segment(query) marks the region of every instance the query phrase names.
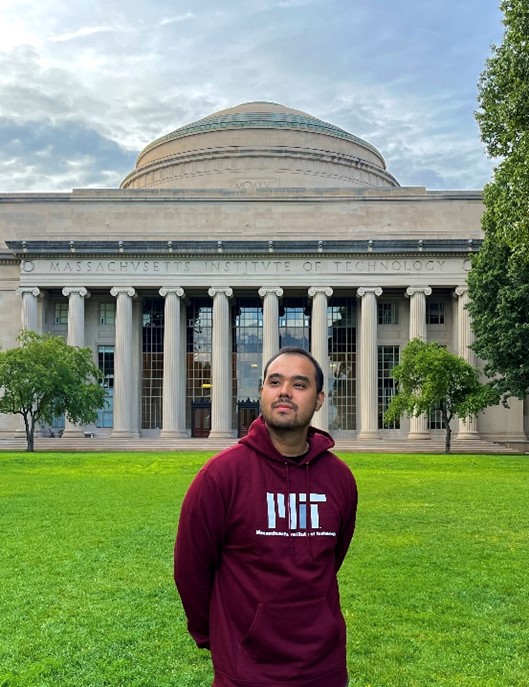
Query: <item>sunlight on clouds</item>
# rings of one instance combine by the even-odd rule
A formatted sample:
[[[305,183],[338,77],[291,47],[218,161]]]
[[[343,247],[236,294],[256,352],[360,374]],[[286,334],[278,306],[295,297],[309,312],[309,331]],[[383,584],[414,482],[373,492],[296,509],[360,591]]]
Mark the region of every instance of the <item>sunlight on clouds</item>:
[[[160,26],[181,22],[196,18],[195,14],[189,11],[186,14],[178,15],[174,17],[168,17],[161,20],[158,24]]]
[[[7,53],[22,45],[39,46],[43,43],[38,31],[33,31],[31,27],[22,19],[17,18],[16,16],[4,17],[0,13],[0,52]]]
[[[63,42],[73,40],[79,38],[93,35],[99,33],[114,31],[114,27],[108,26],[95,26],[91,27],[87,26],[81,28],[75,31],[58,35],[52,35],[47,39],[51,42]]]
[[[129,158],[155,138],[220,109],[253,100],[270,100],[307,112],[347,130],[377,147],[400,182],[422,185],[478,187],[488,176],[489,162],[484,157],[473,117],[476,79],[499,25],[497,9],[482,11],[482,0],[466,0],[464,12],[457,0],[418,5],[415,0],[353,3],[349,0],[251,0],[247,3],[211,0],[193,4],[123,0],[84,2],[73,0],[0,0],[0,113],[10,124],[9,132],[30,122],[37,125],[16,134],[24,138],[14,155],[7,129],[0,153],[0,191],[15,187],[27,190],[70,189],[75,185],[117,185],[129,169]],[[57,168],[47,169],[38,165],[51,139]],[[93,151],[94,135],[101,137],[91,163],[85,156]],[[450,22],[456,16],[460,21],[456,31]]]
[[[308,6],[318,5],[323,3],[326,4],[335,0],[279,0],[276,5],[278,8],[285,9],[296,8]]]

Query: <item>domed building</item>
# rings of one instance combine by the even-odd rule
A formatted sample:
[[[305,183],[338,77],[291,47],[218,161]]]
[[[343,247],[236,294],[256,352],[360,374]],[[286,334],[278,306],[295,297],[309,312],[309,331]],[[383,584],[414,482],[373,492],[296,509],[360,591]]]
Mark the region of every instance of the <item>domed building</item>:
[[[388,173],[382,156],[372,145],[333,125],[322,121],[303,112],[272,103],[253,102],[224,110],[187,125],[149,144],[139,155],[136,168],[122,183],[122,188],[174,188],[251,190],[277,188],[390,188],[399,186],[398,182]],[[252,178],[244,178],[249,173]]]
[[[183,446],[188,439],[208,439],[228,443],[243,435],[259,411],[258,393],[264,362],[283,345],[297,345],[311,351],[326,372],[327,399],[313,421],[347,447],[392,446],[438,446],[444,433],[439,413],[386,426],[383,413],[396,389],[390,373],[408,339],[418,336],[436,341],[473,362],[466,281],[471,256],[481,245],[482,193],[474,191],[429,191],[422,187],[401,187],[374,146],[341,128],[298,110],[269,102],[251,102],[221,111],[181,127],[147,145],[118,189],[83,189],[65,193],[0,194],[0,312],[3,348],[14,346],[20,327],[64,335],[72,345],[89,346],[103,373],[107,399],[94,426],[77,428],[60,418],[42,429],[42,442],[50,433],[86,445],[85,436],[104,440],[108,446],[131,438],[146,446]],[[526,440],[529,422],[526,404],[514,401],[510,409],[490,408],[475,421],[456,427],[456,448]],[[0,446],[22,433],[14,416],[0,416]]]

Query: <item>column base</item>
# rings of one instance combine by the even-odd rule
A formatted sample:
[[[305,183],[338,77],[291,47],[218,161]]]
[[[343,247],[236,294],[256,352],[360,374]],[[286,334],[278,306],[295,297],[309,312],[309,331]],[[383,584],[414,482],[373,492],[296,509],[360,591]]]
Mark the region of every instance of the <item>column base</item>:
[[[429,432],[427,431],[417,430],[419,431],[410,431],[407,436],[408,441],[409,440],[417,440],[421,441],[426,440],[431,440],[431,436]]]
[[[140,436],[139,431],[127,430],[113,430],[110,436],[110,439],[129,439],[139,438]]]
[[[208,437],[210,439],[230,439],[234,438],[233,431],[225,430],[211,430]]]
[[[190,438],[188,434],[185,430],[167,429],[162,429],[159,436],[161,438],[181,439],[185,439]]]
[[[481,437],[478,431],[471,431],[469,432],[463,432],[458,433],[455,437],[458,441],[465,440],[481,440]]]
[[[84,430],[77,428],[73,429],[66,429],[62,432],[61,437],[68,438],[80,438],[84,437]]]
[[[380,432],[377,430],[360,430],[357,435],[357,439],[362,440],[376,440],[380,439]]]

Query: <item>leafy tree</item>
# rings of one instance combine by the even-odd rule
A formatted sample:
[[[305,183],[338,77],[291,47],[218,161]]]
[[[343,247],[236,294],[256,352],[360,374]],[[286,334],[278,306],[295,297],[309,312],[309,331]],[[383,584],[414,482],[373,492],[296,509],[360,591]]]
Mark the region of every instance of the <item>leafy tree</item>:
[[[24,420],[27,442],[27,451],[34,451],[34,433],[37,422],[51,423],[53,418],[64,414],[74,424],[86,424],[96,421],[98,407],[103,407],[104,391],[99,382],[102,374],[92,360],[90,349],[67,345],[62,337],[45,334],[41,335],[24,329],[18,337],[20,346],[0,352],[0,412],[10,414],[20,414]]]
[[[492,46],[492,53],[480,78],[478,101],[480,108],[475,115],[489,156],[500,159],[491,182],[484,189],[485,210],[482,222],[485,237],[482,249],[474,258],[468,280],[469,290],[469,306],[475,338],[474,350],[486,363],[485,370],[506,400],[509,394],[523,399],[529,388],[529,247],[529,5],[526,0],[501,0],[500,7],[504,15],[504,36],[501,46]]]
[[[485,241],[479,253],[475,258],[468,280],[470,301],[468,306],[472,319],[472,327],[475,333],[474,351],[485,361],[485,373],[493,379],[493,383],[502,395],[505,403],[510,395],[523,399],[527,393],[529,382],[529,260],[515,258],[512,253],[512,249],[502,242],[495,243],[490,239]]]
[[[498,403],[499,395],[496,389],[490,384],[482,384],[479,380],[479,372],[461,357],[448,351],[436,342],[427,343],[418,337],[410,341],[403,350],[400,363],[393,368],[392,375],[398,385],[398,392],[391,401],[385,414],[385,421],[389,423],[398,419],[403,415],[414,417],[439,409],[446,429],[445,444],[445,452],[450,453],[452,429],[451,422],[455,416],[463,420],[474,416],[490,405]]]

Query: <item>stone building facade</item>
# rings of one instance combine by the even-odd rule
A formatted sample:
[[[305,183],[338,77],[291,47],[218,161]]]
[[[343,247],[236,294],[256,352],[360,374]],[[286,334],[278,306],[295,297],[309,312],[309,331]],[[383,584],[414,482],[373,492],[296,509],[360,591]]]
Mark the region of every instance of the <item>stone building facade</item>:
[[[183,127],[145,147],[119,189],[85,189],[64,193],[0,194],[0,337],[4,348],[14,346],[21,327],[64,335],[71,344],[90,347],[103,373],[107,398],[94,427],[73,427],[61,417],[43,431],[81,437],[86,430],[98,436],[155,438],[230,437],[242,435],[258,412],[258,390],[264,362],[283,345],[300,345],[314,353],[327,375],[327,400],[314,420],[338,438],[388,439],[410,437],[427,440],[443,433],[439,414],[385,427],[382,413],[395,390],[390,371],[410,337],[437,341],[474,363],[467,299],[466,277],[472,255],[481,245],[482,194],[474,191],[429,191],[421,187],[401,187],[374,146],[333,125],[282,105],[256,102],[225,110]],[[515,401],[510,409],[490,408],[476,420],[458,427],[458,437],[505,441],[525,439],[528,422],[525,404]],[[0,438],[12,437],[19,427],[16,418],[0,415]]]

